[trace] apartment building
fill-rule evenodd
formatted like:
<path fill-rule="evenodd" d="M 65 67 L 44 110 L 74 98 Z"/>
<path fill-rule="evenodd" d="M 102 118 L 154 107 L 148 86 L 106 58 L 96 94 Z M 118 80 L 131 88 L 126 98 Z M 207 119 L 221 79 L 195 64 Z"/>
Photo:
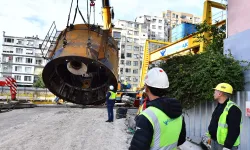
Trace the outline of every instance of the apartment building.
<path fill-rule="evenodd" d="M 123 20 L 118 20 L 113 24 L 115 25 L 115 29 L 113 29 L 113 35 L 115 39 L 119 41 L 120 46 L 119 55 L 119 79 L 127 79 L 125 80 L 133 86 L 131 87 L 137 87 L 139 83 L 139 81 L 141 70 L 141 66 L 143 58 L 143 50 L 145 42 L 148 37 L 147 31 L 148 32 L 147 26 L 146 24 L 129 21 Z"/>
<path fill-rule="evenodd" d="M 172 28 L 173 28 L 178 25 L 182 23 L 188 23 L 197 24 L 201 22 L 202 20 L 202 18 L 198 16 L 195 16 L 195 15 L 183 12 L 179 12 L 168 10 L 163 12 L 163 18 L 164 18 L 166 23 Z"/>
<path fill-rule="evenodd" d="M 167 41 L 168 41 L 168 27 L 163 17 L 152 16 L 148 15 L 142 15 L 144 16 L 140 16 L 136 17 L 136 22 L 146 24 L 148 29 L 148 39 L 152 40 Z M 150 43 L 149 46 L 149 51 L 152 51 L 158 48 L 164 46 L 161 44 L 156 44 Z"/>
<path fill-rule="evenodd" d="M 2 77 L 11 76 L 15 78 L 18 86 L 25 86 L 29 87 L 33 85 L 34 81 L 38 78 L 38 76 L 42 71 L 47 61 L 42 58 L 41 50 L 39 48 L 44 40 L 39 39 L 38 36 L 28 37 L 23 37 L 9 36 L 5 35 L 5 32 L 3 32 L 3 40 L 2 47 L 0 50 L 1 59 L 0 62 L 0 76 Z"/>

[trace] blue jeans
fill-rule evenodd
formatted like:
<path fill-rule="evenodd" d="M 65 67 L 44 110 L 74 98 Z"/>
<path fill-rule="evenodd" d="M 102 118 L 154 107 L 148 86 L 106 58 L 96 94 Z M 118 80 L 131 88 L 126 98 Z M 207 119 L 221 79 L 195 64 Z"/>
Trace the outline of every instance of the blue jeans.
<path fill-rule="evenodd" d="M 107 106 L 108 114 L 108 119 L 109 121 L 113 121 L 114 119 L 113 111 L 114 105 L 109 105 Z"/>
<path fill-rule="evenodd" d="M 222 150 L 223 149 L 223 145 L 220 145 L 217 141 L 211 140 L 211 150 Z M 233 146 L 231 150 L 236 150 L 239 148 L 234 146 Z"/>

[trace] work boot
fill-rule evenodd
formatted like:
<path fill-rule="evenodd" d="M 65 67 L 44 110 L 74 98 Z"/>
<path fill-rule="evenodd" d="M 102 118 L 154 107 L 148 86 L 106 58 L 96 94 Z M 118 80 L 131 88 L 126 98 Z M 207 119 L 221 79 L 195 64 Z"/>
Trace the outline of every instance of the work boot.
<path fill-rule="evenodd" d="M 108 121 L 104 121 L 107 122 L 112 122 L 110 120 L 106 120 Z"/>

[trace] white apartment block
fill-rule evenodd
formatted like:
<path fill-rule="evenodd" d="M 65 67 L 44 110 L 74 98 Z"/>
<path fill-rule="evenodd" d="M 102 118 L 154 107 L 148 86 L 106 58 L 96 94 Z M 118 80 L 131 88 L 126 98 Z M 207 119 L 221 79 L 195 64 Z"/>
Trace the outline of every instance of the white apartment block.
<path fill-rule="evenodd" d="M 118 21 L 114 23 L 115 27 L 113 30 L 113 36 L 116 40 L 120 41 L 119 44 L 120 44 L 119 57 L 119 80 L 124 79 L 134 87 L 138 87 L 142 64 L 143 58 L 143 53 L 145 42 L 148 37 L 147 31 L 148 32 L 147 26 L 146 24 L 129 21 L 122 20 L 118 20 Z"/>
<path fill-rule="evenodd" d="M 163 12 L 163 18 L 164 18 L 166 23 L 173 28 L 178 25 L 182 23 L 189 23 L 196 24 L 201 23 L 202 19 L 202 17 L 198 16 L 188 13 L 182 12 L 178 12 L 170 10 L 168 10 Z"/>
<path fill-rule="evenodd" d="M 168 41 L 168 27 L 163 17 L 151 16 L 147 15 L 143 15 L 136 18 L 136 22 L 141 23 L 143 23 L 147 25 L 148 29 L 148 39 L 155 40 L 164 41 Z M 158 48 L 164 46 L 161 44 L 154 44 L 150 43 L 149 46 L 149 51 L 152 51 Z"/>
<path fill-rule="evenodd" d="M 1 63 L 0 68 L 0 76 L 2 77 L 11 76 L 16 79 L 18 87 L 19 86 L 24 86 L 31 87 L 38 77 L 39 74 L 42 73 L 42 70 L 46 64 L 46 60 L 42 57 L 41 51 L 39 47 L 42 44 L 43 40 L 39 39 L 38 36 L 28 37 L 23 37 L 9 36 L 5 35 L 5 31 L 3 34 L 3 40 L 2 47 L 0 50 L 1 59 L 0 62 Z"/>

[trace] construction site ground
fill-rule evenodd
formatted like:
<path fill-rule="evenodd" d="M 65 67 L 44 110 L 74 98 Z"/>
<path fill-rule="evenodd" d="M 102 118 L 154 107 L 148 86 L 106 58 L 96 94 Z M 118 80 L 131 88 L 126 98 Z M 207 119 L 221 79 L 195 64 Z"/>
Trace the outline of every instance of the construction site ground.
<path fill-rule="evenodd" d="M 104 108 L 66 108 L 61 107 L 57 108 L 37 107 L 36 108 L 16 109 L 9 111 L 3 111 L 0 115 L 0 150 L 56 150 L 54 149 L 66 150 L 128 150 L 132 135 L 127 132 L 127 127 L 125 124 L 125 118 L 121 119 L 117 119 L 112 123 L 105 122 L 107 119 L 107 110 Z M 188 142 L 186 142 L 179 148 L 185 150 L 200 150 L 201 148 Z"/>

